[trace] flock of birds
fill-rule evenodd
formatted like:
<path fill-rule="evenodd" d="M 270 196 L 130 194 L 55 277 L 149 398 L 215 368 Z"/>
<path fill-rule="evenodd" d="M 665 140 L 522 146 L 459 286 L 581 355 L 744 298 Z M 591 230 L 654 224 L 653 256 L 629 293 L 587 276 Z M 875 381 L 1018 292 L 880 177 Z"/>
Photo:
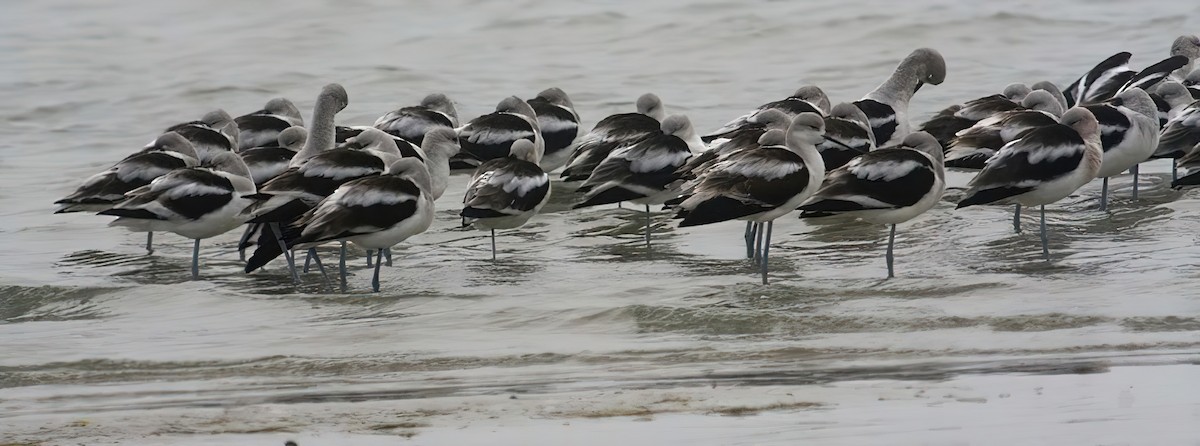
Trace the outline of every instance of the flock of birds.
<path fill-rule="evenodd" d="M 493 112 L 460 124 L 453 102 L 441 94 L 430 94 L 419 104 L 388 112 L 369 126 L 338 126 L 334 117 L 349 104 L 345 88 L 333 83 L 322 88 L 306 128 L 299 110 L 286 98 L 271 99 L 262 110 L 234 118 L 221 109 L 169 128 L 146 147 L 91 178 L 58 203 L 58 212 L 92 212 L 117 218 L 111 224 L 147 234 L 146 251 L 153 252 L 153 232 L 172 232 L 194 240 L 191 277 L 199 278 L 199 241 L 246 226 L 238 246 L 248 274 L 281 256 L 298 284 L 296 252 L 306 252 L 305 271 L 312 261 L 331 284 L 314 247 L 340 242 L 339 279 L 345 290 L 347 242 L 367 250 L 368 266 L 374 264 L 373 289 L 379 291 L 380 265 L 391 262 L 389 248 L 431 227 L 435 202 L 445 191 L 453 169 L 474 169 L 460 212 L 463 225 L 491 231 L 492 259 L 496 258 L 495 230 L 521 227 L 545 205 L 551 193 L 550 172 L 560 168 L 563 181 L 580 182 L 577 208 L 627 202 L 646 207 L 645 245 L 650 245 L 652 204 L 671 209 L 682 227 L 744 219 L 746 249 L 766 284 L 773 220 L 799 209 L 801 219 L 843 214 L 891 227 L 886 257 L 888 277 L 894 277 L 893 252 L 896 225 L 921 215 L 942 199 L 946 167 L 978 170 L 957 208 L 986 204 L 1015 204 L 1013 227 L 1019 233 L 1021 206 L 1040 206 L 1042 253 L 1049 260 L 1044 209 L 1097 177 L 1104 182 L 1099 207 L 1107 208 L 1108 178 L 1131 169 L 1136 199 L 1138 164 L 1153 158 L 1170 158 L 1190 173 L 1173 179 L 1174 187 L 1200 184 L 1200 71 L 1191 71 L 1200 55 L 1200 37 L 1183 35 L 1172 44 L 1169 58 L 1139 71 L 1129 68 L 1130 53 L 1123 52 L 1106 59 L 1063 90 L 1050 82 L 1008 85 L 1002 92 L 947 107 L 915 130 L 909 125 L 908 102 L 922 86 L 942 84 L 947 73 L 944 59 L 935 49 L 919 48 L 902 61 L 888 79 L 857 102 L 833 104 L 817 86 L 802 86 L 792 96 L 765 104 L 706 135 L 699 134 L 685 115 L 667 115 L 663 102 L 651 93 L 637 98 L 635 112 L 610 115 L 582 133 L 579 116 L 565 91 L 551 87 L 527 101 L 514 96 L 503 99 Z"/>

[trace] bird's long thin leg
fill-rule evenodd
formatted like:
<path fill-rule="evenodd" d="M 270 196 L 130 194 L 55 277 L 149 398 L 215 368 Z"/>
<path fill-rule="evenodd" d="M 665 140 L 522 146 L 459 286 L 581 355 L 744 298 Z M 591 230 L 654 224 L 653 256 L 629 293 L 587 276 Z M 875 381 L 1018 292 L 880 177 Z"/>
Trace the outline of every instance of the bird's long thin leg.
<path fill-rule="evenodd" d="M 315 251 L 314 249 L 311 249 L 306 252 L 306 256 L 302 272 L 307 274 L 310 270 L 310 265 L 313 259 Z"/>
<path fill-rule="evenodd" d="M 147 254 L 153 254 L 153 232 L 148 230 L 147 234 L 146 247 Z"/>
<path fill-rule="evenodd" d="M 770 240 L 773 227 L 773 221 L 769 221 L 765 223 L 766 227 L 765 232 L 766 230 L 765 241 L 763 247 L 763 251 L 761 263 L 762 283 L 767 286 L 768 282 L 768 274 L 769 252 Z"/>
<path fill-rule="evenodd" d="M 1138 200 L 1139 184 L 1139 165 L 1135 165 L 1130 169 L 1133 175 L 1133 179 L 1132 200 Z"/>
<path fill-rule="evenodd" d="M 367 267 L 372 267 L 375 254 L 374 250 L 367 250 Z"/>
<path fill-rule="evenodd" d="M 308 257 L 312 259 L 317 267 L 323 278 L 324 284 L 327 289 L 332 290 L 332 285 L 330 281 L 329 277 L 314 247 L 308 250 Z"/>
<path fill-rule="evenodd" d="M 894 240 L 896 228 L 896 224 L 892 224 L 890 229 L 888 246 L 885 257 L 888 271 L 888 278 L 894 278 Z"/>
<path fill-rule="evenodd" d="M 494 228 L 490 230 L 491 234 L 492 261 L 495 262 L 497 259 L 496 237 L 495 230 Z"/>
<path fill-rule="evenodd" d="M 755 265 L 759 265 L 761 263 L 762 255 L 763 238 L 765 230 L 762 223 L 756 223 L 756 229 L 755 246 L 753 260 Z"/>
<path fill-rule="evenodd" d="M 380 284 L 379 279 L 380 267 L 382 266 L 383 258 L 382 249 L 379 251 L 375 260 L 374 271 L 372 282 L 372 287 L 374 292 L 378 293 L 380 290 Z"/>
<path fill-rule="evenodd" d="M 1178 173 L 1177 166 L 1177 159 L 1172 157 L 1171 162 L 1171 173 L 1172 183 L 1173 183 L 1178 180 L 1177 171 Z"/>
<path fill-rule="evenodd" d="M 755 225 L 756 224 L 750 221 L 746 221 L 746 227 L 744 236 L 745 244 L 746 244 L 747 258 L 750 259 L 754 257 L 754 249 Z"/>
<path fill-rule="evenodd" d="M 1020 222 L 1021 205 L 1016 203 L 1013 216 L 1013 225 L 1015 233 L 1021 233 Z"/>
<path fill-rule="evenodd" d="M 282 234 L 280 229 L 278 223 L 269 223 L 270 227 L 272 230 L 281 249 L 282 254 L 287 262 L 289 270 L 293 279 L 294 284 L 299 284 L 299 278 L 295 268 L 294 259 L 290 254 L 290 250 L 287 248 L 285 243 L 282 239 Z"/>
<path fill-rule="evenodd" d="M 384 256 L 385 262 L 385 266 L 389 267 L 393 266 L 392 260 L 392 256 L 390 248 L 384 248 L 382 249 Z"/>
<path fill-rule="evenodd" d="M 1049 256 L 1048 245 L 1048 238 L 1045 219 L 1045 206 L 1042 204 L 1041 209 L 1040 227 L 1043 252 L 1044 259 L 1048 261 L 1050 260 Z"/>
<path fill-rule="evenodd" d="M 347 242 L 343 240 L 340 243 L 340 251 L 339 270 L 341 291 L 345 292 L 347 288 L 346 254 L 347 252 Z"/>
<path fill-rule="evenodd" d="M 192 261 L 192 280 L 199 280 L 198 255 L 200 247 L 200 239 L 195 239 L 194 243 Z"/>
<path fill-rule="evenodd" d="M 1107 211 L 1108 182 L 1108 177 L 1102 178 L 1102 192 L 1099 211 Z"/>
<path fill-rule="evenodd" d="M 645 244 L 647 248 L 650 248 L 651 228 L 652 230 L 651 221 L 651 213 L 650 209 L 649 204 L 645 204 Z"/>
<path fill-rule="evenodd" d="M 261 225 L 260 223 L 252 223 L 246 225 L 246 228 L 242 236 L 239 240 L 238 244 L 239 260 L 244 263 L 246 261 L 245 252 L 245 248 L 249 240 Z"/>

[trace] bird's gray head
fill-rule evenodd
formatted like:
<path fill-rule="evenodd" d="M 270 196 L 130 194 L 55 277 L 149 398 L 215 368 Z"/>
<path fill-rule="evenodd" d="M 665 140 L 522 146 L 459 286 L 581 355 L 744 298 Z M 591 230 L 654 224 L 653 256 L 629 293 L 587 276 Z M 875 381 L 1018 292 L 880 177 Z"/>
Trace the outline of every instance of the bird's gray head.
<path fill-rule="evenodd" d="M 292 118 L 300 118 L 301 114 L 298 108 L 294 104 L 293 102 L 285 98 L 280 97 L 269 100 L 264 106 L 264 110 L 271 114 L 289 117 Z"/>
<path fill-rule="evenodd" d="M 536 122 L 536 114 L 530 105 L 525 101 L 515 96 L 512 96 L 505 98 L 497 105 L 496 110 L 498 112 L 511 113 L 523 115 Z"/>
<path fill-rule="evenodd" d="M 207 113 L 199 120 L 212 128 L 219 130 L 223 128 L 228 124 L 234 122 L 234 118 L 232 116 L 222 109 L 218 109 Z"/>
<path fill-rule="evenodd" d="M 1171 47 L 1171 56 L 1181 55 L 1186 57 L 1190 60 L 1196 60 L 1200 55 L 1200 36 L 1194 35 L 1182 35 L 1175 40 Z"/>
<path fill-rule="evenodd" d="M 764 126 L 768 130 L 774 129 L 785 130 L 790 123 L 791 119 L 787 114 L 775 109 L 766 109 L 758 112 L 747 118 L 747 121 Z"/>
<path fill-rule="evenodd" d="M 652 117 L 661 122 L 666 118 L 666 112 L 663 103 L 659 97 L 652 93 L 647 93 L 640 96 L 636 101 L 636 109 L 638 113 Z"/>
<path fill-rule="evenodd" d="M 924 131 L 919 131 L 908 134 L 902 141 L 901 145 L 924 153 L 928 155 L 937 162 L 943 162 L 944 155 L 942 147 L 935 137 Z"/>
<path fill-rule="evenodd" d="M 1051 114 L 1059 118 L 1065 110 L 1052 93 L 1042 90 L 1031 91 L 1021 102 L 1021 105 L 1027 109 L 1043 111 Z"/>
<path fill-rule="evenodd" d="M 562 89 L 555 87 L 551 87 L 540 92 L 535 96 L 552 104 L 562 106 L 573 109 L 574 107 L 572 102 L 566 93 Z"/>
<path fill-rule="evenodd" d="M 281 147 L 299 151 L 306 142 L 308 134 L 307 130 L 301 126 L 292 126 L 281 131 L 277 137 L 278 142 Z"/>
<path fill-rule="evenodd" d="M 1200 68 L 1197 68 L 1189 73 L 1182 82 L 1184 86 L 1190 87 L 1200 85 Z"/>
<path fill-rule="evenodd" d="M 211 153 L 201 166 L 206 167 L 214 171 L 225 172 L 247 178 L 250 178 L 250 173 L 247 166 L 238 154 L 232 152 L 220 151 L 222 152 Z"/>
<path fill-rule="evenodd" d="M 1005 87 L 1002 93 L 1008 99 L 1015 102 L 1020 102 L 1032 91 L 1031 88 L 1022 83 L 1012 83 Z"/>
<path fill-rule="evenodd" d="M 150 146 L 160 151 L 170 151 L 179 153 L 193 158 L 197 158 L 197 154 L 192 143 L 175 132 L 168 132 L 158 136 Z"/>
<path fill-rule="evenodd" d="M 1057 85 L 1049 81 L 1040 81 L 1034 84 L 1030 87 L 1035 91 L 1040 90 L 1048 92 L 1058 101 L 1064 110 L 1068 108 L 1066 99 L 1061 90 Z"/>
<path fill-rule="evenodd" d="M 1169 80 L 1164 80 L 1158 86 L 1156 92 L 1159 96 L 1173 107 L 1180 104 L 1190 103 L 1193 99 L 1189 90 L 1181 83 Z"/>
<path fill-rule="evenodd" d="M 537 164 L 540 161 L 534 143 L 528 139 L 520 139 L 514 142 L 513 142 L 509 149 L 510 157 Z"/>
<path fill-rule="evenodd" d="M 1093 113 L 1085 108 L 1081 107 L 1073 107 L 1065 112 L 1060 119 L 1060 124 L 1065 125 L 1072 128 L 1086 140 L 1093 138 L 1099 140 L 1099 125 L 1097 120 Z"/>
<path fill-rule="evenodd" d="M 836 105 L 831 109 L 830 117 L 835 118 L 858 122 L 869 126 L 869 121 L 864 112 L 852 103 L 847 103 L 843 102 Z"/>
<path fill-rule="evenodd" d="M 1120 93 L 1114 98 L 1110 99 L 1110 103 L 1117 106 L 1123 106 L 1153 120 L 1157 125 L 1158 119 L 1158 112 L 1157 107 L 1153 100 L 1144 90 L 1135 87 Z"/>
<path fill-rule="evenodd" d="M 814 85 L 807 85 L 801 87 L 795 91 L 791 97 L 796 98 L 815 105 L 823 114 L 830 114 L 830 101 L 826 93 L 821 89 Z"/>
<path fill-rule="evenodd" d="M 391 135 L 375 128 L 366 128 L 357 135 L 346 140 L 346 145 L 357 145 L 363 150 L 373 150 L 378 152 L 397 156 L 401 156 L 395 138 Z"/>
<path fill-rule="evenodd" d="M 405 157 L 392 161 L 388 166 L 385 172 L 386 175 L 390 175 L 409 178 L 423 191 L 425 196 L 432 198 L 429 194 L 432 187 L 430 174 L 426 165 L 418 159 L 409 157 Z"/>
<path fill-rule="evenodd" d="M 784 130 L 776 129 L 771 129 L 762 134 L 757 141 L 760 146 L 781 146 L 786 145 L 786 133 Z"/>
<path fill-rule="evenodd" d="M 801 113 L 794 117 L 789 125 L 787 137 L 788 142 L 794 144 L 801 143 L 815 146 L 824 141 L 823 137 L 825 129 L 824 119 L 818 114 L 810 112 Z"/>
<path fill-rule="evenodd" d="M 667 135 L 673 135 L 686 141 L 694 135 L 694 129 L 689 119 L 684 115 L 671 115 L 664 119 L 661 124 L 661 131 Z"/>
<path fill-rule="evenodd" d="M 452 156 L 458 153 L 461 149 L 456 132 L 452 129 L 442 127 L 438 127 L 428 131 L 424 136 L 421 147 L 423 151 L 427 154 L 439 153 L 446 157 Z"/>
<path fill-rule="evenodd" d="M 318 97 L 317 101 L 318 107 L 329 107 L 335 112 L 339 112 L 345 109 L 348 105 L 348 95 L 345 89 L 340 84 L 332 83 L 323 87 Z"/>
<path fill-rule="evenodd" d="M 447 114 L 452 117 L 457 118 L 457 112 L 453 103 L 446 95 L 439 93 L 434 93 L 428 95 L 422 99 L 420 105 L 429 109 Z"/>
<path fill-rule="evenodd" d="M 921 85 L 928 83 L 929 84 L 938 85 L 944 82 L 947 70 L 944 58 L 938 51 L 930 48 L 919 48 L 909 55 L 901 64 L 897 71 L 905 71 L 916 77 L 919 81 L 914 90 L 919 89 Z"/>
<path fill-rule="evenodd" d="M 239 139 L 239 127 L 236 121 L 231 120 L 225 123 L 220 127 L 216 129 L 223 135 L 230 141 L 232 148 L 237 148 Z"/>

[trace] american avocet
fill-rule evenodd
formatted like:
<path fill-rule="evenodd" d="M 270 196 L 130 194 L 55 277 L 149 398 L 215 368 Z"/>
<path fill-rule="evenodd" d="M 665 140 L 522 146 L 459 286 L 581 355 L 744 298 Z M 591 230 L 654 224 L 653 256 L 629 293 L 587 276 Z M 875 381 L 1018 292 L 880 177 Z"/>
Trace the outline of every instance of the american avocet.
<path fill-rule="evenodd" d="M 1019 109 L 999 113 L 993 116 L 979 121 L 970 128 L 960 131 L 951 141 L 945 155 L 945 166 L 966 169 L 982 169 L 987 161 L 1005 144 L 1011 141 L 1026 130 L 1036 127 L 1057 124 L 1059 118 L 1064 112 L 1059 101 L 1047 91 L 1038 90 L 1026 96 Z"/>
<path fill-rule="evenodd" d="M 870 126 L 868 118 L 858 107 L 850 103 L 838 103 L 824 119 L 825 124 L 823 140 L 817 147 L 828 170 L 833 170 L 843 165 L 851 159 L 875 148 L 874 134 Z"/>
<path fill-rule="evenodd" d="M 198 260 L 200 240 L 225 233 L 244 223 L 246 219 L 239 214 L 251 201 L 244 197 L 255 193 L 255 187 L 245 164 L 234 152 L 213 153 L 202 167 L 177 169 L 156 179 L 149 184 L 129 192 L 126 200 L 98 214 L 118 217 L 110 226 L 124 226 L 139 231 L 169 231 L 194 240 L 191 275 L 193 280 L 199 278 Z"/>
<path fill-rule="evenodd" d="M 278 133 L 275 145 L 260 146 L 242 150 L 239 154 L 250 170 L 253 181 L 258 187 L 287 170 L 292 159 L 305 145 L 308 133 L 302 126 L 292 126 Z"/>
<path fill-rule="evenodd" d="M 1064 113 L 1059 124 L 1032 129 L 1019 138 L 1005 145 L 970 182 L 966 195 L 957 205 L 958 209 L 973 205 L 995 203 L 1014 203 L 1026 206 L 1041 206 L 1041 237 L 1044 259 L 1049 260 L 1048 239 L 1045 223 L 1045 205 L 1061 200 L 1095 178 L 1100 169 L 1103 157 L 1099 124 L 1092 112 L 1082 107 L 1075 107 Z"/>
<path fill-rule="evenodd" d="M 205 163 L 213 154 L 227 152 L 235 152 L 238 147 L 237 141 L 238 133 L 237 125 L 232 116 L 223 110 L 219 109 L 205 114 L 200 120 L 177 124 L 167 128 L 164 132 L 175 132 L 191 142 L 200 163 Z"/>
<path fill-rule="evenodd" d="M 238 147 L 239 151 L 257 147 L 272 146 L 277 146 L 279 134 L 286 129 L 293 126 L 303 127 L 303 119 L 300 112 L 292 102 L 285 98 L 275 98 L 268 101 L 262 110 L 255 111 L 235 118 L 235 122 L 238 126 Z"/>
<path fill-rule="evenodd" d="M 844 214 L 858 217 L 867 222 L 890 225 L 888 247 L 885 256 L 889 278 L 894 277 L 893 254 L 896 225 L 921 215 L 939 202 L 945 188 L 942 147 L 934 137 L 924 131 L 908 134 L 899 145 L 884 147 L 857 157 L 842 167 L 828 173 L 819 190 L 800 207 L 802 219 L 809 213 L 817 215 Z"/>
<path fill-rule="evenodd" d="M 815 85 L 807 85 L 799 88 L 790 96 L 781 100 L 769 102 L 760 106 L 756 109 L 737 118 L 727 123 L 723 127 L 703 136 L 701 140 L 708 144 L 723 138 L 727 138 L 732 134 L 749 125 L 755 125 L 750 120 L 753 116 L 766 110 L 777 110 L 784 113 L 789 119 L 801 113 L 812 112 L 824 116 L 830 113 L 830 100 L 824 91 Z"/>
<path fill-rule="evenodd" d="M 936 85 L 940 84 L 945 80 L 946 66 L 942 55 L 934 49 L 921 48 L 914 51 L 901 62 L 887 80 L 854 104 L 862 110 L 869 120 L 872 128 L 877 146 L 897 145 L 911 131 L 908 116 L 909 102 L 915 93 L 926 83 Z"/>
<path fill-rule="evenodd" d="M 1187 169 L 1188 174 L 1173 181 L 1172 187 L 1192 186 L 1200 184 L 1200 170 L 1195 169 L 1200 163 L 1200 152 L 1195 149 L 1200 142 L 1200 100 L 1196 100 L 1186 107 L 1173 119 L 1168 124 L 1161 133 L 1158 150 L 1184 154 L 1178 161 L 1178 165 Z"/>
<path fill-rule="evenodd" d="M 983 119 L 1005 111 L 1017 109 L 1019 104 L 1032 90 L 1023 83 L 1013 83 L 1005 87 L 1001 94 L 996 94 L 982 97 L 948 107 L 940 111 L 920 126 L 919 130 L 924 131 L 935 137 L 944 148 L 948 149 L 951 141 L 958 132 L 966 129 Z"/>
<path fill-rule="evenodd" d="M 573 206 L 573 209 L 629 201 L 645 205 L 646 226 L 645 231 L 645 246 L 650 247 L 651 217 L 650 204 L 662 204 L 679 193 L 670 186 L 679 180 L 675 172 L 698 150 L 703 150 L 704 146 L 687 117 L 682 115 L 672 115 L 663 120 L 660 133 L 647 137 L 632 145 L 614 150 L 596 168 L 578 190 L 586 194 L 583 201 Z"/>
<path fill-rule="evenodd" d="M 566 181 L 575 181 L 586 180 L 595 168 L 615 149 L 631 145 L 644 138 L 661 132 L 661 122 L 666 116 L 664 105 L 659 97 L 648 92 L 636 100 L 636 112 L 616 114 L 603 118 L 588 133 L 581 137 L 561 173 L 561 178 Z"/>
<path fill-rule="evenodd" d="M 527 139 L 533 142 L 539 160 L 544 153 L 545 143 L 541 135 L 536 114 L 527 102 L 515 96 L 510 96 L 499 103 L 494 112 L 476 118 L 457 129 L 460 141 L 461 150 L 456 159 L 456 167 L 473 167 L 490 160 L 509 156 L 512 143 L 521 139 Z"/>
<path fill-rule="evenodd" d="M 482 230 L 491 230 L 492 261 L 496 260 L 496 250 L 495 229 L 517 229 L 540 211 L 549 198 L 551 189 L 549 177 L 537 163 L 536 150 L 529 140 L 519 140 L 513 144 L 511 156 L 487 161 L 475 171 L 465 193 L 461 214 L 463 226 L 473 226 Z"/>
<path fill-rule="evenodd" d="M 814 193 L 820 185 L 825 173 L 824 161 L 816 149 L 816 144 L 822 143 L 825 123 L 820 114 L 808 112 L 797 115 L 792 121 L 787 131 L 769 130 L 758 139 L 759 148 L 737 152 L 715 164 L 704 173 L 693 193 L 679 204 L 676 218 L 682 218 L 680 228 L 738 219 L 765 225 L 765 234 L 758 236 L 762 244 L 762 254 L 758 260 L 764 285 L 768 283 L 769 246 L 774 220 L 792 211 Z"/>
<path fill-rule="evenodd" d="M 545 142 L 545 149 L 539 164 L 543 170 L 548 172 L 564 165 L 572 152 L 571 147 L 578 135 L 580 119 L 576 110 L 571 100 L 563 90 L 553 87 L 544 90 L 528 101 L 536 114 L 541 134 Z"/>
<path fill-rule="evenodd" d="M 434 201 L 429 192 L 430 179 L 423 162 L 413 158 L 397 158 L 389 166 L 385 174 L 354 180 L 341 185 L 298 221 L 299 236 L 287 244 L 302 248 L 314 246 L 324 242 L 337 240 L 342 241 L 342 255 L 345 255 L 345 242 L 349 241 L 361 247 L 378 251 L 372 283 L 373 292 L 380 292 L 379 272 L 383 262 L 382 251 L 428 229 L 432 222 L 434 213 Z M 341 275 L 345 277 L 344 261 L 341 266 Z"/>
<path fill-rule="evenodd" d="M 1067 100 L 1069 106 L 1094 104 L 1102 102 L 1132 88 L 1150 89 L 1173 72 L 1188 63 L 1188 58 L 1181 55 L 1174 55 L 1140 71 L 1135 71 L 1128 67 L 1131 54 L 1127 52 L 1120 52 L 1101 62 L 1073 83 L 1063 92 Z"/>
<path fill-rule="evenodd" d="M 1096 176 L 1102 179 L 1102 192 L 1099 207 L 1101 211 L 1107 210 L 1108 178 L 1129 169 L 1133 174 L 1133 200 L 1138 198 L 1138 164 L 1148 160 L 1158 146 L 1159 130 L 1156 107 L 1147 93 L 1140 88 L 1135 87 L 1124 91 L 1103 103 L 1084 105 L 1096 118 L 1100 126 L 1102 147 L 1104 153 L 1102 166 Z"/>
<path fill-rule="evenodd" d="M 451 100 L 445 94 L 435 93 L 424 97 L 419 105 L 404 107 L 386 114 L 377 119 L 374 123 L 374 127 L 418 145 L 422 145 L 424 136 L 430 131 L 437 128 L 447 128 L 452 129 L 458 127 L 459 123 L 456 109 Z"/>

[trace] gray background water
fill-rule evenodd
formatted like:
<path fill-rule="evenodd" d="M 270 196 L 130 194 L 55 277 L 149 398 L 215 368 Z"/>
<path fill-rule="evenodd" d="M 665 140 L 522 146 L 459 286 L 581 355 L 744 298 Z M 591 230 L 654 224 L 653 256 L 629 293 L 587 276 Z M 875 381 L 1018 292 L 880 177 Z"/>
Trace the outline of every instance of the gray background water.
<path fill-rule="evenodd" d="M 352 401 L 679 386 L 819 383 L 868 378 L 941 379 L 959 374 L 1086 371 L 1110 365 L 1192 361 L 1200 348 L 1196 270 L 1200 255 L 1194 228 L 1200 213 L 1196 195 L 1164 187 L 1165 163 L 1149 163 L 1141 201 L 1129 200 L 1129 177 L 1119 177 L 1110 213 L 1096 212 L 1096 184 L 1049 209 L 1053 263 L 1041 262 L 1036 233 L 1012 234 L 1006 207 L 952 211 L 958 190 L 925 216 L 899 227 L 896 280 L 884 281 L 885 228 L 843 221 L 818 226 L 787 216 L 776 225 L 772 286 L 761 287 L 743 255 L 738 222 L 679 231 L 659 216 L 652 250 L 640 246 L 641 214 L 615 207 L 569 212 L 570 188 L 557 188 L 551 205 L 523 229 L 501 233 L 499 263 L 489 262 L 485 233 L 459 229 L 455 217 L 467 176 L 454 176 L 431 229 L 396 248 L 396 266 L 383 271 L 383 294 L 366 294 L 369 276 L 358 258 L 350 295 L 319 294 L 313 274 L 297 292 L 278 267 L 249 276 L 240 273 L 232 233 L 204 243 L 201 282 L 186 282 L 191 242 L 170 234 L 157 237 L 158 252 L 145 256 L 140 235 L 105 226 L 107 219 L 86 214 L 52 215 L 52 203 L 87 177 L 140 147 L 167 126 L 221 107 L 237 116 L 280 94 L 296 100 L 308 119 L 315 94 L 327 81 L 345 84 L 352 104 L 337 118 L 344 124 L 370 124 L 378 115 L 437 91 L 455 99 L 464 120 L 487 112 L 502 98 L 559 86 L 572 96 L 587 127 L 610 113 L 629 111 L 639 93 L 654 92 L 702 129 L 712 129 L 760 103 L 784 97 L 800 84 L 817 83 L 837 102 L 857 99 L 876 86 L 911 49 L 927 45 L 943 52 L 950 70 L 945 84 L 923 88 L 913 102 L 914 125 L 942 106 L 999 91 L 1007 82 L 1051 80 L 1064 85 L 1114 51 L 1132 51 L 1136 67 L 1162 60 L 1176 35 L 1200 32 L 1200 4 L 1186 1 L 1154 2 L 763 1 L 563 2 L 532 0 L 515 2 L 233 1 L 193 2 L 10 2 L 0 16 L 0 247 L 0 424 L 126 409 L 228 407 L 261 402 Z M 963 186 L 969 174 L 951 174 L 951 186 Z"/>

